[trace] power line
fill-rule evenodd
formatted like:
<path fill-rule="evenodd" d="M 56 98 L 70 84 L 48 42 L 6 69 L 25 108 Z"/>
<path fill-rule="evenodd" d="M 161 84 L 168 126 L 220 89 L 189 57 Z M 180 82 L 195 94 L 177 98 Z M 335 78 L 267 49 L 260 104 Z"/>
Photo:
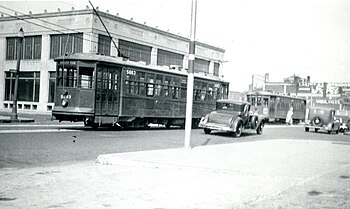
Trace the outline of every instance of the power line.
<path fill-rule="evenodd" d="M 82 33 L 82 31 L 72 29 L 59 25 L 50 22 L 45 20 L 39 19 L 30 15 L 27 15 L 23 13 L 17 11 L 0 5 L 3 9 L 6 9 L 23 15 L 23 17 L 14 16 L 3 11 L 0 11 L 4 14 L 9 16 L 10 17 L 15 18 L 40 27 L 62 34 L 66 35 L 70 35 L 70 33 L 66 33 L 60 30 L 53 29 L 49 27 L 27 20 L 24 17 L 30 17 L 31 18 L 48 24 L 53 25 L 57 27 L 64 28 L 62 29 L 68 30 L 79 33 Z M 100 43 L 92 40 L 76 37 L 83 40 L 90 41 L 97 44 Z M 87 34 L 88 36 L 93 37 L 95 36 L 88 34 Z M 119 54 L 119 49 L 115 46 L 118 51 Z"/>

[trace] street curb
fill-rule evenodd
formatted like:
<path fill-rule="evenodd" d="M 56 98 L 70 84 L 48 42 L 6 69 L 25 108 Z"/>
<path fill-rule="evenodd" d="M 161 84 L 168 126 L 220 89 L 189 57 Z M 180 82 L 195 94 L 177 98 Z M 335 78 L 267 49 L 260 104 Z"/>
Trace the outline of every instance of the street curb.
<path fill-rule="evenodd" d="M 0 123 L 27 123 L 34 122 L 36 121 L 32 118 L 20 118 L 12 120 L 11 118 L 4 117 L 0 117 Z"/>

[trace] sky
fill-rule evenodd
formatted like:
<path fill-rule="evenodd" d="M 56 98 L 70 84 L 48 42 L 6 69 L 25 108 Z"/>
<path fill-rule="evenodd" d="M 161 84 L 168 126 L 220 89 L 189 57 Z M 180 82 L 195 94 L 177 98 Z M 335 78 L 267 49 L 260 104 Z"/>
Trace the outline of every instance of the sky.
<path fill-rule="evenodd" d="M 344 0 L 211 0 L 197 0 L 197 11 L 196 40 L 225 49 L 225 54 L 223 67 L 225 80 L 230 81 L 230 91 L 247 91 L 252 79 L 252 75 L 269 73 L 271 82 L 282 82 L 284 78 L 294 75 L 303 77 L 310 76 L 312 82 L 350 82 L 350 0 Z M 101 1 L 91 0 L 92 4 L 101 11 L 107 11 L 111 14 L 119 14 L 120 17 L 128 19 L 133 18 L 134 21 L 164 30 L 186 37 L 190 37 L 191 9 L 191 0 L 105 0 Z M 0 5 L 8 7 L 27 14 L 30 10 L 34 13 L 42 13 L 45 8 L 49 12 L 60 10 L 82 9 L 91 4 L 86 0 L 69 1 L 0 1 Z M 0 11 L 10 12 L 0 7 Z"/>

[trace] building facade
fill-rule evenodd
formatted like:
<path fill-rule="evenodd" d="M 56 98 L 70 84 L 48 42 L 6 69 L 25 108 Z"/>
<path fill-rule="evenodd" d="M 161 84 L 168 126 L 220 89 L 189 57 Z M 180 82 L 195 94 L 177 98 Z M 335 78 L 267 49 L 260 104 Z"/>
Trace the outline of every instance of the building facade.
<path fill-rule="evenodd" d="M 122 56 L 133 61 L 138 61 L 148 65 L 159 65 L 168 68 L 188 69 L 189 39 L 184 37 L 142 24 L 100 11 L 96 14 L 93 10 L 88 8 L 84 10 L 59 11 L 47 13 L 45 9 L 44 13 L 27 15 L 23 14 L 12 16 L 1 14 L 0 23 L 0 109 L 7 110 L 12 109 L 15 78 L 13 72 L 16 68 L 18 50 L 20 54 L 20 73 L 18 89 L 18 111 L 50 112 L 53 108 L 56 70 L 54 58 L 61 55 L 82 52 L 103 54 L 109 56 Z M 212 75 L 222 77 L 222 61 L 226 50 L 196 41 L 196 54 L 194 70 L 197 73 Z M 23 44 L 20 44 L 17 34 L 21 27 L 24 32 Z"/>

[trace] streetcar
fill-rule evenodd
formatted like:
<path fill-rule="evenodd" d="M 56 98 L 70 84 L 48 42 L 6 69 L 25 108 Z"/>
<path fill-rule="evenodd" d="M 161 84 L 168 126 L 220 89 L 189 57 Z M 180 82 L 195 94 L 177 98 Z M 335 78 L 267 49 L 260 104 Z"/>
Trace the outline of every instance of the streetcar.
<path fill-rule="evenodd" d="M 285 122 L 287 113 L 291 106 L 293 108 L 293 115 L 292 117 L 294 122 L 298 123 L 305 120 L 306 104 L 306 98 L 289 96 L 286 95 L 276 94 L 269 92 L 257 91 L 247 93 L 247 101 L 251 103 L 251 110 L 256 111 L 260 114 L 264 115 L 268 120 L 268 122 Z"/>
<path fill-rule="evenodd" d="M 184 127 L 186 111 L 187 77 L 188 73 L 184 70 L 167 68 L 163 66 L 146 65 L 140 62 L 135 62 L 121 58 L 89 53 L 76 53 L 55 58 L 56 66 L 55 106 L 52 111 L 52 115 L 56 120 L 63 121 L 84 122 L 85 126 L 96 128 L 100 126 L 114 126 L 122 128 L 132 127 L 137 128 L 147 128 L 151 123 L 164 125 L 168 128 L 172 126 Z M 215 109 L 216 100 L 228 97 L 229 83 L 215 76 L 195 73 L 194 78 L 192 121 L 193 127 L 197 127 L 201 117 Z"/>

